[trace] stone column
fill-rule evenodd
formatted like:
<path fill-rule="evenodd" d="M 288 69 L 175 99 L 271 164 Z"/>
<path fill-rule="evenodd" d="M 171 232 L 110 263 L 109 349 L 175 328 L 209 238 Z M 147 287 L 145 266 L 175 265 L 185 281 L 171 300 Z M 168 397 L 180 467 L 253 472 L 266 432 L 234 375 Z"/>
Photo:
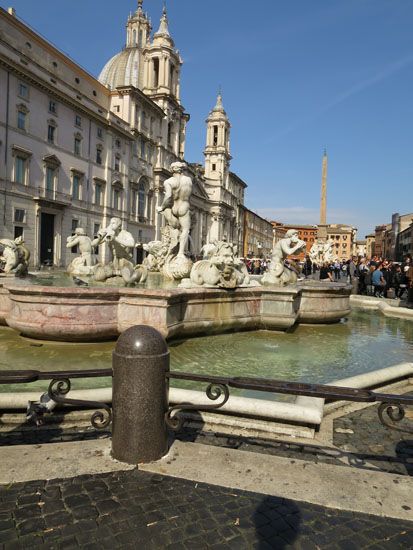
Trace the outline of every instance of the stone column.
<path fill-rule="evenodd" d="M 113 356 L 113 394 L 112 403 L 113 409 L 112 454 L 113 458 L 131 464 L 145 463 L 157 460 L 167 453 L 167 430 L 164 416 L 168 408 L 168 383 L 165 376 L 169 369 L 169 351 L 165 340 L 157 330 L 150 326 L 140 325 L 127 329 L 118 339 Z"/>

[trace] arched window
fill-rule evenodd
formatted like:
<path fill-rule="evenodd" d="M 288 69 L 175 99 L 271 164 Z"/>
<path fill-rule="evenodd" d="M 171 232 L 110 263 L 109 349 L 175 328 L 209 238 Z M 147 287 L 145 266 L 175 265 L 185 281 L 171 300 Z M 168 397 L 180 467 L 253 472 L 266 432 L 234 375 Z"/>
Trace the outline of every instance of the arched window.
<path fill-rule="evenodd" d="M 139 218 L 143 218 L 145 215 L 145 187 L 144 183 L 140 182 L 138 186 L 138 214 Z"/>
<path fill-rule="evenodd" d="M 133 33 L 133 40 L 132 45 L 135 46 L 136 44 L 136 31 L 134 28 Z"/>

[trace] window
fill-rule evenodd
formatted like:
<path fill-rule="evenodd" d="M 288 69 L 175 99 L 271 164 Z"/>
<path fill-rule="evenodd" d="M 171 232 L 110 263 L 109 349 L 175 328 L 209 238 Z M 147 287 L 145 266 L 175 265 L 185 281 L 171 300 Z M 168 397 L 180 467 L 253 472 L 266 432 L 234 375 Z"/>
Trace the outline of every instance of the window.
<path fill-rule="evenodd" d="M 55 132 L 56 128 L 54 125 L 50 124 L 48 126 L 48 142 L 50 143 L 54 143 L 55 139 Z"/>
<path fill-rule="evenodd" d="M 96 205 L 101 206 L 102 204 L 102 184 L 100 184 L 96 183 L 95 186 L 95 201 L 94 201 Z"/>
<path fill-rule="evenodd" d="M 216 165 L 214 162 L 212 165 L 212 171 L 216 171 Z"/>
<path fill-rule="evenodd" d="M 75 115 L 75 126 L 80 127 L 81 127 L 82 123 L 82 119 L 80 115 Z"/>
<path fill-rule="evenodd" d="M 19 109 L 17 115 L 17 125 L 18 129 L 26 131 L 26 122 L 27 116 L 26 111 Z"/>
<path fill-rule="evenodd" d="M 141 30 L 139 30 L 138 37 L 138 47 L 141 48 L 142 48 L 143 42 L 143 31 Z"/>
<path fill-rule="evenodd" d="M 141 150 L 140 154 L 141 158 L 145 159 L 146 151 L 146 143 L 144 139 L 142 139 L 141 142 Z"/>
<path fill-rule="evenodd" d="M 173 92 L 174 83 L 174 80 L 175 68 L 173 64 L 171 64 L 170 67 L 170 87 Z"/>
<path fill-rule="evenodd" d="M 141 119 L 142 127 L 145 128 L 146 128 L 146 112 L 144 111 L 142 111 Z"/>
<path fill-rule="evenodd" d="M 170 146 L 172 143 L 172 122 L 169 122 L 168 124 L 167 141 L 168 146 Z"/>
<path fill-rule="evenodd" d="M 14 229 L 14 239 L 17 239 L 19 237 L 23 237 L 24 229 L 23 227 L 19 226 L 15 226 Z"/>
<path fill-rule="evenodd" d="M 100 223 L 94 223 L 94 229 L 93 234 L 94 232 L 94 238 L 96 238 L 100 230 Z"/>
<path fill-rule="evenodd" d="M 29 98 L 29 88 L 26 84 L 22 83 L 19 83 L 18 95 L 22 98 L 27 99 Z"/>
<path fill-rule="evenodd" d="M 131 212 L 134 216 L 136 213 L 137 195 L 137 191 L 136 189 L 132 189 L 131 204 Z"/>
<path fill-rule="evenodd" d="M 98 127 L 97 130 L 97 136 L 99 139 L 103 139 L 103 129 L 100 127 Z"/>
<path fill-rule="evenodd" d="M 46 166 L 46 190 L 49 191 L 54 191 L 55 177 L 56 173 L 56 169 L 50 166 Z"/>
<path fill-rule="evenodd" d="M 96 163 L 100 165 L 102 164 L 102 149 L 99 145 L 96 150 Z"/>
<path fill-rule="evenodd" d="M 120 139 L 116 139 L 115 141 L 115 145 L 118 149 L 119 148 L 121 147 L 121 143 Z"/>
<path fill-rule="evenodd" d="M 113 207 L 115 210 L 119 210 L 120 209 L 121 197 L 121 190 L 118 188 L 114 188 L 113 191 Z"/>
<path fill-rule="evenodd" d="M 49 100 L 49 111 L 50 113 L 57 114 L 57 105 L 55 101 L 53 100 Z"/>
<path fill-rule="evenodd" d="M 153 61 L 153 87 L 158 87 L 159 79 L 159 58 L 154 58 Z"/>
<path fill-rule="evenodd" d="M 16 208 L 14 211 L 14 222 L 19 223 L 25 223 L 26 215 L 26 210 L 24 209 L 20 209 Z"/>
<path fill-rule="evenodd" d="M 120 158 L 119 156 L 115 156 L 114 166 L 114 170 L 117 172 L 121 171 L 120 170 Z"/>
<path fill-rule="evenodd" d="M 145 185 L 141 182 L 138 187 L 138 215 L 140 218 L 145 216 Z"/>
<path fill-rule="evenodd" d="M 218 142 L 218 127 L 219 126 L 215 125 L 213 127 L 213 145 L 216 146 L 217 146 Z"/>
<path fill-rule="evenodd" d="M 17 183 L 24 185 L 26 182 L 26 158 L 18 155 L 15 158 L 14 177 L 14 181 Z"/>
<path fill-rule="evenodd" d="M 81 137 L 77 136 L 75 136 L 74 141 L 74 153 L 75 155 L 80 156 L 81 154 Z"/>
<path fill-rule="evenodd" d="M 114 112 L 119 113 L 120 111 L 120 107 L 119 105 L 115 105 L 114 108 Z"/>
<path fill-rule="evenodd" d="M 72 196 L 73 200 L 80 200 L 80 195 L 81 179 L 80 175 L 76 174 L 73 174 L 72 181 Z"/>

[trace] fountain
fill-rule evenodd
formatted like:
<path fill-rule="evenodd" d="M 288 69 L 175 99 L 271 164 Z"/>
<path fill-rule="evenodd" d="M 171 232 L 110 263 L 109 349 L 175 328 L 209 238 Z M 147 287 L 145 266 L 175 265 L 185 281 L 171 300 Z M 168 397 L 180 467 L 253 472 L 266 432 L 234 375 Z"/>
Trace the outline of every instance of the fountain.
<path fill-rule="evenodd" d="M 287 255 L 298 251 L 305 245 L 292 230 L 274 248 L 270 270 L 262 279 L 263 286 L 255 280 L 251 280 L 235 246 L 224 239 L 204 246 L 202 259 L 194 264 L 186 254 L 191 223 L 190 198 L 192 191 L 192 179 L 184 174 L 186 163 L 174 162 L 171 166 L 172 177 L 165 181 L 165 198 L 157 210 L 164 216 L 165 222 L 161 241 L 153 241 L 147 245 L 148 256 L 142 264 L 135 266 L 131 260 L 135 242 L 133 236 L 123 228 L 120 218 L 112 218 L 107 226 L 92 241 L 80 227 L 67 241 L 67 247 L 78 246 L 80 254 L 69 266 L 67 280 L 50 275 L 47 286 L 29 278 L 17 281 L 7 277 L 0 282 L 0 322 L 16 330 L 24 336 L 36 339 L 74 342 L 108 340 L 113 339 L 129 327 L 138 324 L 151 324 L 167 338 L 210 334 L 249 329 L 287 330 L 297 323 L 335 323 L 350 313 L 349 299 L 351 287 L 345 284 L 337 284 L 297 282 L 297 274 L 284 264 Z M 6 271 L 22 275 L 30 254 L 20 242 L 3 240 Z M 111 255 L 110 262 L 94 264 L 91 249 L 107 242 Z M 156 269 L 162 284 L 153 284 Z"/>

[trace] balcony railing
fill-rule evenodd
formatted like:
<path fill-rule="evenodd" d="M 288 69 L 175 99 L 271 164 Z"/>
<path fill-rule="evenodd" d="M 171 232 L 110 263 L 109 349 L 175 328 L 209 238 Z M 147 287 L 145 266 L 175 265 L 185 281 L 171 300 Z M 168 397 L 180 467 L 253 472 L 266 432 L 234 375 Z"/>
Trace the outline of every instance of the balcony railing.
<path fill-rule="evenodd" d="M 52 202 L 63 204 L 72 204 L 72 196 L 69 194 L 63 193 L 54 189 L 44 188 L 46 187 L 39 187 L 34 194 L 34 200 L 39 200 L 43 199 Z"/>

